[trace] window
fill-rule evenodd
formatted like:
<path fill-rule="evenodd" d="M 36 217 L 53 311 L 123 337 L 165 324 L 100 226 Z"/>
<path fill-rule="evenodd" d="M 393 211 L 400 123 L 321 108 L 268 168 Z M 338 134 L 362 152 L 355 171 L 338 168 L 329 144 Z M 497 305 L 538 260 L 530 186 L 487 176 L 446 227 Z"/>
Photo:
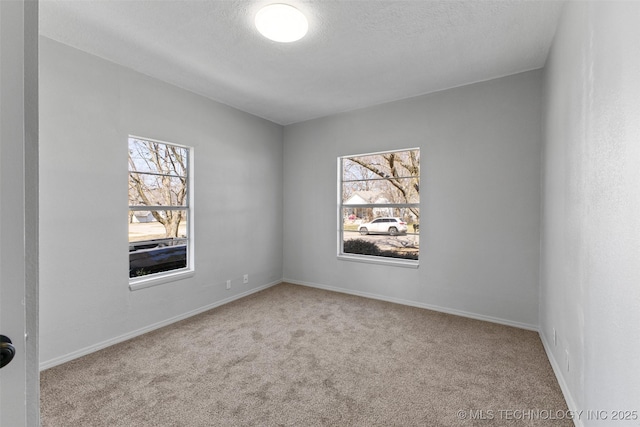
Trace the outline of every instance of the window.
<path fill-rule="evenodd" d="M 419 237 L 420 215 L 419 203 L 420 165 L 420 149 L 406 149 L 406 150 L 348 156 L 338 158 L 339 181 L 338 256 L 345 259 L 375 262 L 381 262 L 409 266 L 417 266 L 419 257 Z"/>
<path fill-rule="evenodd" d="M 193 246 L 190 237 L 191 221 L 190 176 L 191 148 L 178 145 L 130 136 L 128 141 L 129 147 L 128 163 L 129 167 L 129 214 L 128 218 L 129 230 L 129 275 L 131 283 L 167 275 L 167 272 L 186 271 L 191 267 L 192 254 L 190 250 Z"/>

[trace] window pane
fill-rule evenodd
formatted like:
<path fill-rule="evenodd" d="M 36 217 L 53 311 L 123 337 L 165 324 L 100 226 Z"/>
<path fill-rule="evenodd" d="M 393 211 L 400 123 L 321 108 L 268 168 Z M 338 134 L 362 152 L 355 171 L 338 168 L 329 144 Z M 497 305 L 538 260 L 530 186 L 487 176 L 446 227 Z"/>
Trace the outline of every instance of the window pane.
<path fill-rule="evenodd" d="M 187 267 L 187 244 L 176 245 L 131 251 L 129 252 L 130 264 L 129 277 L 133 278 L 185 268 Z"/>
<path fill-rule="evenodd" d="M 178 211 L 129 211 L 129 250 L 130 266 L 129 277 L 135 277 L 183 268 L 187 267 L 188 223 L 188 213 L 185 209 Z"/>
<path fill-rule="evenodd" d="M 166 176 L 151 175 L 143 173 L 130 172 L 129 177 L 129 206 L 187 206 L 187 179 L 183 178 Z"/>
<path fill-rule="evenodd" d="M 343 181 L 368 179 L 384 177 L 414 177 L 419 176 L 420 155 L 419 150 L 407 150 L 395 152 L 357 156 L 355 156 L 343 159 Z"/>
<path fill-rule="evenodd" d="M 129 211 L 129 242 L 137 242 L 150 241 L 159 239 L 166 240 L 184 239 L 188 238 L 188 215 L 186 210 L 166 211 Z"/>
<path fill-rule="evenodd" d="M 419 252 L 419 208 L 402 207 L 400 208 L 342 208 L 342 227 L 343 253 L 376 256 L 414 260 L 418 260 Z M 381 217 L 394 218 L 380 221 Z"/>
<path fill-rule="evenodd" d="M 344 204 L 378 204 L 401 203 L 419 203 L 419 177 L 412 177 L 408 178 L 380 179 L 376 180 L 343 182 L 342 195 Z"/>
<path fill-rule="evenodd" d="M 147 172 L 182 176 L 186 176 L 188 156 L 188 149 L 183 147 L 151 141 L 133 138 L 129 138 L 129 171 Z"/>

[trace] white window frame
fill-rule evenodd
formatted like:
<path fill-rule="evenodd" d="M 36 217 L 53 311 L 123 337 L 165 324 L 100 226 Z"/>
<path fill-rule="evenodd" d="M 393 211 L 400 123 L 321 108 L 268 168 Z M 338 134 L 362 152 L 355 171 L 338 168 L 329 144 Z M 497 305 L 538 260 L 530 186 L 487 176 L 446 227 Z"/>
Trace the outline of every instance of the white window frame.
<path fill-rule="evenodd" d="M 416 150 L 421 151 L 418 146 L 413 148 L 395 149 L 383 151 L 340 156 L 337 159 L 337 243 L 337 258 L 340 260 L 374 264 L 378 264 L 409 268 L 419 268 L 419 260 L 408 260 L 388 257 L 369 255 L 362 255 L 343 252 L 344 221 L 343 214 L 343 209 L 348 208 L 392 208 L 415 207 L 420 209 L 420 203 L 399 203 L 377 204 L 343 204 L 343 161 L 350 158 L 376 155 Z M 420 174 L 417 178 L 420 179 Z"/>
<path fill-rule="evenodd" d="M 129 139 L 136 139 L 179 147 L 187 150 L 188 155 L 186 172 L 187 176 L 187 204 L 179 210 L 187 210 L 187 259 L 185 268 L 171 270 L 140 277 L 129 278 L 129 289 L 133 291 L 176 281 L 195 276 L 194 250 L 195 246 L 194 220 L 194 148 L 186 145 L 150 138 L 133 135 L 128 135 L 127 142 L 127 149 L 129 148 Z M 128 210 L 132 210 L 133 206 L 128 206 Z M 127 167 L 127 175 L 130 173 Z"/>

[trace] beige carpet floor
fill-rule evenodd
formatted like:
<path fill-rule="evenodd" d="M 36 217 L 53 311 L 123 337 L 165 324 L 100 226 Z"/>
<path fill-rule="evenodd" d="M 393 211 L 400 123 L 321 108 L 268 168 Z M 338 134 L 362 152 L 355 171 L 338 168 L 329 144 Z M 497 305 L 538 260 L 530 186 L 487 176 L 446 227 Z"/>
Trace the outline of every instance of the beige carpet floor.
<path fill-rule="evenodd" d="M 397 426 L 574 425 L 556 414 L 568 410 L 539 338 L 535 332 L 385 302 L 289 284 L 281 284 L 213 310 L 50 369 L 41 373 L 41 410 L 43 427 L 98 426 Z"/>

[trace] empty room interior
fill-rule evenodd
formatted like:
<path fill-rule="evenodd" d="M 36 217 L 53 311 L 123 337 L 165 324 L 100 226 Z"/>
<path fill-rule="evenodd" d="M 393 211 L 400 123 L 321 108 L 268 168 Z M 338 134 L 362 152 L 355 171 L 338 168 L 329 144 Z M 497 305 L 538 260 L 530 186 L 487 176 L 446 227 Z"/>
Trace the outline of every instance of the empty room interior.
<path fill-rule="evenodd" d="M 43 425 L 99 425 L 203 425 L 282 425 L 578 425 L 640 425 L 640 3 L 608 1 L 286 1 L 306 18 L 301 37 L 294 41 L 268 39 L 254 25 L 268 1 L 39 1 L 39 365 L 41 372 Z M 179 261 L 160 265 L 158 253 Z M 133 230 L 157 230 L 133 239 Z M 132 384 L 117 393 L 111 384 Z M 174 195 L 161 200 L 163 188 Z"/>

